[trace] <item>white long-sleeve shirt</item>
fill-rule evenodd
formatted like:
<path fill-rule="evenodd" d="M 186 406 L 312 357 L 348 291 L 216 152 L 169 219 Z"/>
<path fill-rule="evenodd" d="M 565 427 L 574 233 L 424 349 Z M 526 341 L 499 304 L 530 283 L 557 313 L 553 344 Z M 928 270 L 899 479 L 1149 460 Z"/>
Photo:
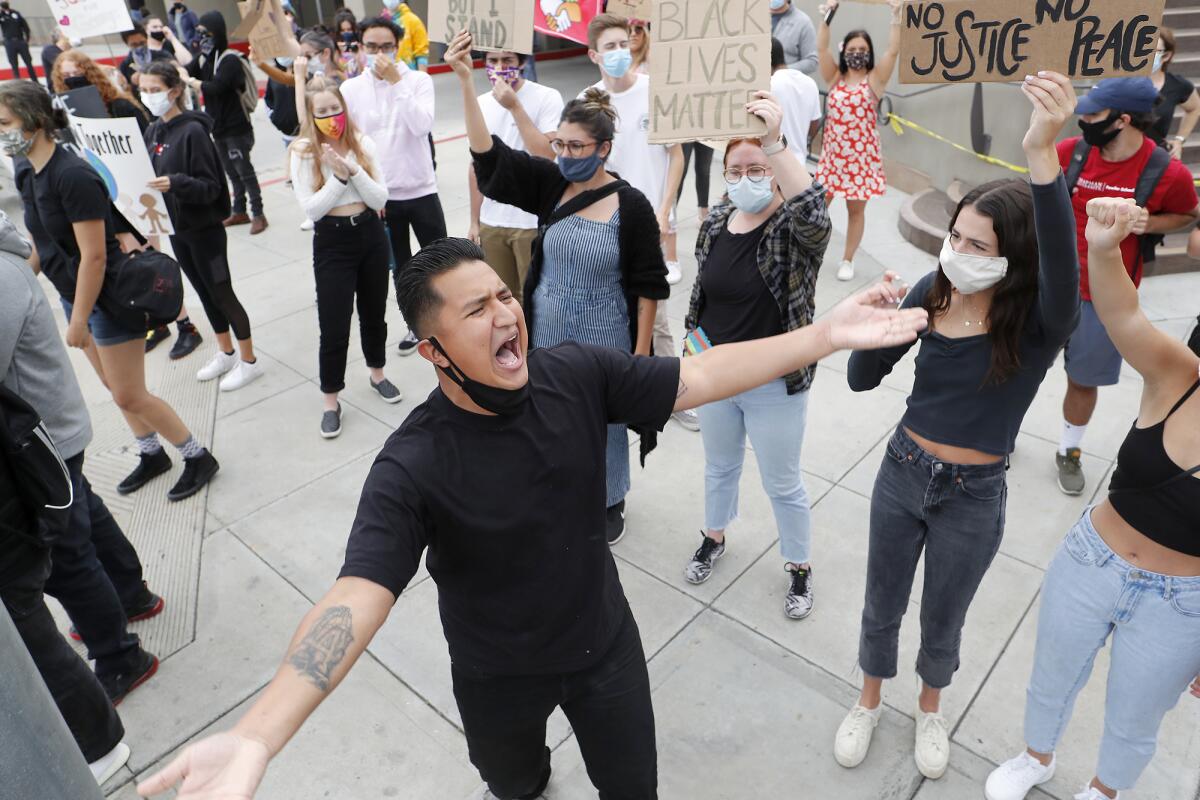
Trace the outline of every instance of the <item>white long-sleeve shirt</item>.
<path fill-rule="evenodd" d="M 324 177 L 324 185 L 318 190 L 314 185 L 311 158 L 320 154 L 300 154 L 293 149 L 290 158 L 290 174 L 294 191 L 308 219 L 316 221 L 324 217 L 335 207 L 361 202 L 372 210 L 379 211 L 385 206 L 388 199 L 388 189 L 382 180 L 371 177 L 367 170 L 361 167 L 344 183 L 333 175 L 332 169 L 322 162 L 320 171 Z M 359 143 L 365 155 L 371 162 L 376 172 L 380 172 L 380 163 L 374 141 L 368 136 L 359 134 Z M 344 157 L 350 163 L 358 163 L 352 151 Z"/>
<path fill-rule="evenodd" d="M 404 63 L 397 63 L 401 78 L 395 85 L 377 79 L 370 70 L 344 82 L 340 88 L 348 112 L 357 127 L 375 140 L 381 153 L 380 161 L 390 200 L 409 200 L 437 193 L 437 186 L 429 140 L 435 116 L 435 99 L 432 79 L 428 74 L 410 69 Z"/>

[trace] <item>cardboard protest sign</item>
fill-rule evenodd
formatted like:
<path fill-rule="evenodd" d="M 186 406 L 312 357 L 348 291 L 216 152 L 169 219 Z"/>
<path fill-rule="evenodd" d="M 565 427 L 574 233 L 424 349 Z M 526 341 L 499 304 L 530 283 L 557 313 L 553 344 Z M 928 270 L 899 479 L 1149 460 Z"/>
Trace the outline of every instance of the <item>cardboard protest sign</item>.
<path fill-rule="evenodd" d="M 132 21 L 124 0 L 46 0 L 50 10 L 50 15 L 66 37 L 71 39 L 123 32 L 132 28 Z"/>
<path fill-rule="evenodd" d="M 939 0 L 906 0 L 902 13 L 900 76 L 901 83 L 941 83 L 1013 81 L 1039 70 L 1053 70 L 1074 78 L 1096 79 L 1116 75 L 1150 75 L 1165 0 Z"/>
<path fill-rule="evenodd" d="M 263 59 L 272 59 L 295 55 L 288 41 L 293 38 L 289 21 L 285 17 L 279 0 L 248 0 L 237 3 L 242 16 L 242 21 L 229 37 L 233 39 L 248 39 L 256 57 Z"/>
<path fill-rule="evenodd" d="M 173 234 L 173 229 L 162 194 L 146 187 L 155 176 L 137 121 L 131 118 L 116 118 L 94 119 L 70 116 L 70 125 L 83 158 L 101 177 L 113 203 L 131 225 L 146 237 Z"/>
<path fill-rule="evenodd" d="M 653 6 L 653 0 L 608 0 L 606 9 L 608 13 L 634 20 L 648 21 L 652 20 Z"/>
<path fill-rule="evenodd" d="M 557 38 L 561 38 L 587 45 L 587 29 L 591 20 L 602 11 L 602 0 L 537 0 L 537 8 L 534 14 L 534 26 L 535 30 Z"/>
<path fill-rule="evenodd" d="M 653 23 L 654 53 L 650 69 L 651 88 L 650 141 L 655 144 L 705 139 L 724 139 L 764 134 L 766 124 L 744 110 L 756 90 L 769 90 L 771 38 L 769 12 L 766 0 L 656 0 Z"/>
<path fill-rule="evenodd" d="M 458 32 L 465 29 L 471 34 L 473 48 L 481 50 L 501 50 L 527 54 L 532 52 L 533 40 L 533 11 L 528 0 L 430 0 L 428 32 L 430 40 L 449 43 Z"/>

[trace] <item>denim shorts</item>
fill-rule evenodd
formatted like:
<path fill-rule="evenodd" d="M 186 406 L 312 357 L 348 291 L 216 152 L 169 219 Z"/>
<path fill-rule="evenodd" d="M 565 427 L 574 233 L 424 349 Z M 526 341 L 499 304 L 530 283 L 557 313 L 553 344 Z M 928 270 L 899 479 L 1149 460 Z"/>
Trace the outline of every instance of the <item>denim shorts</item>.
<path fill-rule="evenodd" d="M 1109 337 L 1091 302 L 1086 300 L 1081 302 L 1079 323 L 1065 345 L 1064 358 L 1066 371 L 1070 379 L 1081 386 L 1094 387 L 1114 385 L 1118 383 L 1122 364 L 1122 357 Z"/>
<path fill-rule="evenodd" d="M 113 346 L 140 339 L 145 339 L 146 331 L 133 331 L 123 326 L 114 318 L 102 310 L 97 303 L 93 309 L 88 321 L 89 330 L 97 346 Z M 71 319 L 73 304 L 64 298 L 60 298 L 68 321 Z"/>

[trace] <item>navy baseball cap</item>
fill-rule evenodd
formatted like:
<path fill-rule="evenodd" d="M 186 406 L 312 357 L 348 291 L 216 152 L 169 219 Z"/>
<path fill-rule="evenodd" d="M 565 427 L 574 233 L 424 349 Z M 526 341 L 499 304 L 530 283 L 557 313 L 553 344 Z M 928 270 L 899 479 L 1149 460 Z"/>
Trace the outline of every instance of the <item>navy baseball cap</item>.
<path fill-rule="evenodd" d="M 1148 77 L 1124 77 L 1104 79 L 1097 83 L 1077 104 L 1076 113 L 1082 115 L 1096 113 L 1106 109 L 1128 113 L 1142 113 L 1152 111 L 1158 99 L 1158 91 Z"/>

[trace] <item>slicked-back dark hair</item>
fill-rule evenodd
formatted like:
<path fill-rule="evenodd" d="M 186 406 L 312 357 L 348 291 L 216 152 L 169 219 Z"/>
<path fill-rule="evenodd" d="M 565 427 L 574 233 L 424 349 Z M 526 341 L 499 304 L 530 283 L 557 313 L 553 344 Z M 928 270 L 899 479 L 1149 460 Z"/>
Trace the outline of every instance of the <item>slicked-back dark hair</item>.
<path fill-rule="evenodd" d="M 439 310 L 444 300 L 433 287 L 432 283 L 435 278 L 469 261 L 486 261 L 483 250 L 467 238 L 447 237 L 434 241 L 420 250 L 403 265 L 398 265 L 399 274 L 396 283 L 398 305 L 409 328 L 420 338 L 427 338 L 426 324 L 430 317 Z"/>
<path fill-rule="evenodd" d="M 387 17 L 380 16 L 363 19 L 359 23 L 358 29 L 360 40 L 367 31 L 373 28 L 385 28 L 391 31 L 395 37 L 397 46 L 404 39 L 405 33 L 403 27 Z"/>

